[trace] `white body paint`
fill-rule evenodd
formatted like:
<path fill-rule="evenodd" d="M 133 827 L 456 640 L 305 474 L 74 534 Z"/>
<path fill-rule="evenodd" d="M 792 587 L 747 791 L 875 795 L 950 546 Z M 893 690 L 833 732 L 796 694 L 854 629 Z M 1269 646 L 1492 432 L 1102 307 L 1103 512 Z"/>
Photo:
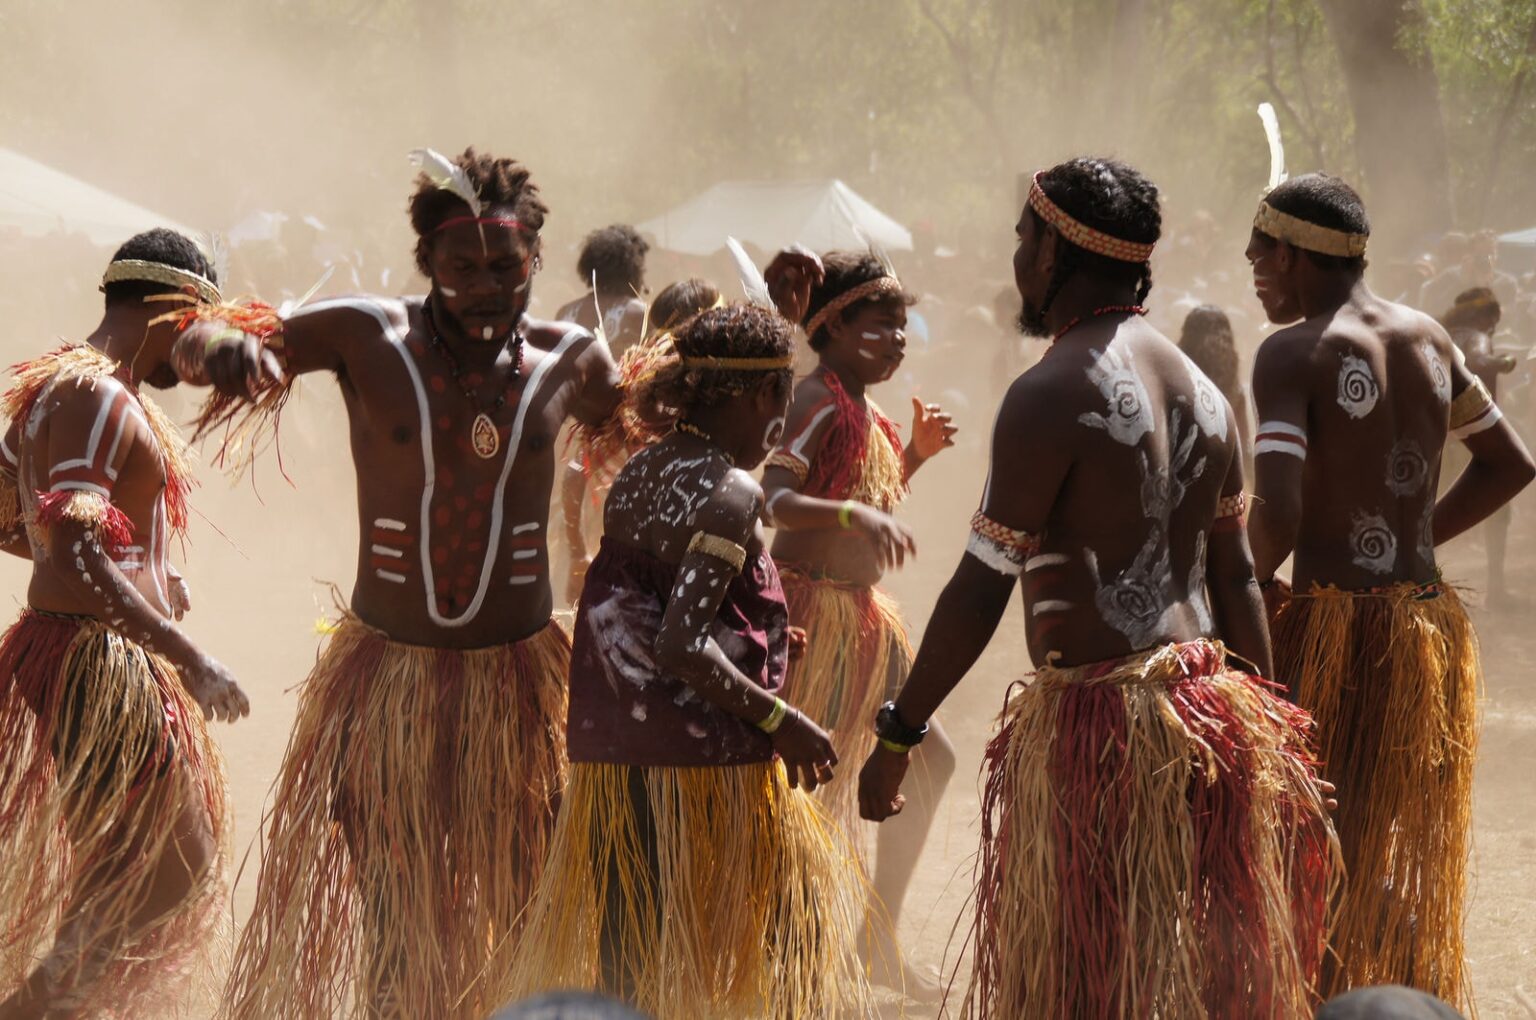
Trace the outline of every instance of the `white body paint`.
<path fill-rule="evenodd" d="M 1337 402 L 1351 418 L 1356 420 L 1366 417 L 1374 408 L 1379 398 L 1379 387 L 1368 362 L 1352 354 L 1347 354 L 1343 358 L 1338 379 Z"/>
<path fill-rule="evenodd" d="M 1034 604 L 1031 610 L 1031 614 L 1036 617 L 1046 613 L 1055 612 L 1065 612 L 1075 608 L 1073 603 L 1063 600 L 1043 600 Z"/>
<path fill-rule="evenodd" d="M 1193 410 L 1196 423 L 1203 432 L 1225 443 L 1228 435 L 1228 422 L 1227 403 L 1218 388 L 1195 364 L 1189 357 L 1180 353 L 1189 372 L 1194 391 Z"/>
<path fill-rule="evenodd" d="M 1181 410 L 1174 408 L 1170 414 L 1170 433 L 1176 444 L 1171 451 L 1171 464 L 1151 467 L 1145 451 L 1138 450 L 1139 468 L 1142 476 L 1141 499 L 1144 516 L 1166 524 L 1173 511 L 1180 505 L 1189 487 L 1202 476 L 1208 460 L 1203 455 L 1191 465 L 1190 461 L 1200 432 L 1199 426 L 1192 423 L 1184 430 Z"/>
<path fill-rule="evenodd" d="M 1451 431 L 1450 436 L 1458 441 L 1462 441 L 1471 436 L 1493 427 L 1501 421 L 1503 416 L 1499 408 L 1495 405 L 1490 405 L 1482 415 L 1465 425 Z"/>
<path fill-rule="evenodd" d="M 1411 496 L 1423 490 L 1429 479 L 1429 465 L 1419 444 L 1411 439 L 1403 438 L 1394 443 L 1387 460 L 1386 483 L 1392 494 L 1402 497 Z"/>
<path fill-rule="evenodd" d="M 1197 628 L 1203 636 L 1215 636 L 1213 614 L 1211 609 L 1206 581 L 1207 547 L 1207 537 L 1204 531 L 1197 533 L 1195 555 L 1190 570 L 1186 591 L 1189 604 L 1193 611 Z"/>
<path fill-rule="evenodd" d="M 1428 369 L 1436 398 L 1443 404 L 1449 404 L 1451 400 L 1452 384 L 1448 368 L 1434 347 L 1428 343 L 1424 343 L 1419 346 L 1419 352 Z"/>
<path fill-rule="evenodd" d="M 1027 560 L 1024 568 L 1027 573 L 1053 566 L 1063 565 L 1069 562 L 1069 558 L 1066 554 L 1055 553 L 1037 555 Z"/>
<path fill-rule="evenodd" d="M 969 535 L 965 551 L 991 569 L 1009 578 L 1016 578 L 1022 573 L 1024 565 L 1021 553 L 1017 550 L 1006 547 L 992 539 L 972 531 Z"/>
<path fill-rule="evenodd" d="M 375 576 L 386 581 L 403 584 L 406 580 L 406 576 L 395 572 L 376 569 Z"/>
<path fill-rule="evenodd" d="M 1307 456 L 1306 434 L 1304 430 L 1284 422 L 1271 421 L 1260 423 L 1257 434 L 1259 438 L 1255 445 L 1255 455 L 1274 453 L 1280 453 L 1293 456 L 1304 461 Z"/>
<path fill-rule="evenodd" d="M 378 518 L 373 522 L 375 526 L 385 530 L 401 532 L 405 531 L 407 526 L 404 522 L 386 518 Z"/>
<path fill-rule="evenodd" d="M 1085 551 L 1085 557 L 1096 587 L 1095 604 L 1101 616 L 1108 625 L 1125 636 L 1134 649 L 1149 647 L 1160 635 L 1171 630 L 1174 598 L 1170 554 L 1160 527 L 1155 527 L 1131 565 L 1107 584 L 1101 583 L 1096 554 L 1090 549 Z"/>
<path fill-rule="evenodd" d="M 1086 370 L 1087 378 L 1098 388 L 1107 405 L 1104 413 L 1084 413 L 1079 416 L 1080 423 L 1106 432 L 1116 441 L 1129 446 L 1135 446 L 1143 436 L 1155 432 L 1155 424 L 1149 404 L 1149 395 L 1128 357 L 1116 350 L 1101 352 L 1089 349 L 1096 362 Z"/>
<path fill-rule="evenodd" d="M 1353 563 L 1361 568 L 1376 574 L 1389 574 L 1395 565 L 1397 556 L 1397 539 L 1381 514 L 1356 511 L 1353 516 L 1350 544 Z"/>
<path fill-rule="evenodd" d="M 761 445 L 764 451 L 773 451 L 782 439 L 786 421 L 786 416 L 780 416 L 767 423 Z"/>

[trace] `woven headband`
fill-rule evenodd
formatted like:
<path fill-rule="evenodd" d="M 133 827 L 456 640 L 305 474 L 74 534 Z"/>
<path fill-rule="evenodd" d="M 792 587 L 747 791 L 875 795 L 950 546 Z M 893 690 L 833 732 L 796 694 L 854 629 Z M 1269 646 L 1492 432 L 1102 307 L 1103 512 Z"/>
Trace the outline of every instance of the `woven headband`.
<path fill-rule="evenodd" d="M 1120 261 L 1142 263 L 1149 261 L 1154 249 L 1154 244 L 1128 241 L 1105 233 L 1080 222 L 1058 206 L 1046 195 L 1040 184 L 1041 172 L 1036 172 L 1028 198 L 1028 205 L 1049 225 L 1055 228 L 1061 236 L 1069 242 L 1089 252 Z"/>
<path fill-rule="evenodd" d="M 812 336 L 832 317 L 858 301 L 889 295 L 899 295 L 903 293 L 900 282 L 893 276 L 882 276 L 855 287 L 839 295 L 830 301 L 813 316 L 805 326 L 805 332 L 808 337 Z"/>
<path fill-rule="evenodd" d="M 217 286 L 210 280 L 194 272 L 151 261 L 132 259 L 123 259 L 110 262 L 102 278 L 103 285 L 118 282 L 149 282 L 177 288 L 190 284 L 196 288 L 200 300 L 209 303 L 221 302 L 221 294 Z"/>
<path fill-rule="evenodd" d="M 1309 251 L 1344 258 L 1354 258 L 1364 255 L 1369 235 L 1351 233 L 1318 225 L 1277 210 L 1266 201 L 1261 201 L 1253 225 L 1254 229 L 1266 235 Z"/>
<path fill-rule="evenodd" d="M 443 222 L 431 232 L 435 234 L 449 227 L 465 223 L 473 223 L 479 225 L 492 225 L 517 230 L 524 229 L 524 225 L 517 219 L 502 217 L 483 217 L 470 215 L 453 217 Z"/>
<path fill-rule="evenodd" d="M 757 371 L 780 370 L 793 367 L 794 360 L 793 355 L 773 358 L 685 357 L 679 360 L 684 369 L 704 369 L 728 371 Z"/>

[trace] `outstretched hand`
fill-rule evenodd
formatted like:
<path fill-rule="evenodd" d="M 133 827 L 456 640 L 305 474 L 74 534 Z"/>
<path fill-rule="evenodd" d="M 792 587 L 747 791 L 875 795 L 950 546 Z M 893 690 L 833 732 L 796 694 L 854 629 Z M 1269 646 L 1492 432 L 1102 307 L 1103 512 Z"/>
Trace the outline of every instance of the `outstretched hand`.
<path fill-rule="evenodd" d="M 781 314 L 792 322 L 802 324 L 807 314 L 812 288 L 824 279 L 824 269 L 818 256 L 798 245 L 779 252 L 764 271 L 764 278 L 768 285 L 770 295 Z"/>
<path fill-rule="evenodd" d="M 914 455 L 921 461 L 926 461 L 943 449 L 954 446 L 957 429 L 950 414 L 946 412 L 936 403 L 924 403 L 920 398 L 912 396 L 913 422 L 910 443 Z"/>
<path fill-rule="evenodd" d="M 174 620 L 181 621 L 191 609 L 192 603 L 189 585 L 185 579 L 175 568 L 168 565 L 167 570 L 168 589 L 167 593 L 172 614 Z"/>

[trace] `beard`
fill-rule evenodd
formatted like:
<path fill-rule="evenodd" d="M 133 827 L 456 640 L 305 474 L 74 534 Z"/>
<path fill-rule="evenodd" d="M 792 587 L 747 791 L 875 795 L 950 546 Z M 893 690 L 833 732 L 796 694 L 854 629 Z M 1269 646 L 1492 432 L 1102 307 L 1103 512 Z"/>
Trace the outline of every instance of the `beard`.
<path fill-rule="evenodd" d="M 1043 309 L 1033 307 L 1029 301 L 1025 300 L 1016 319 L 1015 324 L 1022 335 L 1034 339 L 1045 339 L 1049 337 L 1050 332 L 1046 325 Z"/>

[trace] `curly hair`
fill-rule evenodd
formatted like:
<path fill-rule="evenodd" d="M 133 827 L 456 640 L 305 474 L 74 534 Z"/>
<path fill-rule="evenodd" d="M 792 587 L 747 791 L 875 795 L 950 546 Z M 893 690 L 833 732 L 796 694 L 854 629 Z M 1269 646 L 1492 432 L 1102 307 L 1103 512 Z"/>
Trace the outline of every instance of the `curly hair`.
<path fill-rule="evenodd" d="M 824 275 L 821 283 L 813 286 L 806 312 L 806 321 L 813 319 L 819 311 L 839 296 L 854 288 L 889 274 L 882 262 L 871 253 L 843 252 L 833 251 L 822 256 Z M 916 303 L 916 296 L 904 292 L 900 295 L 883 295 L 856 302 L 843 310 L 838 317 L 842 322 L 850 319 L 858 309 L 868 304 L 895 301 L 909 306 Z M 831 340 L 824 323 L 808 339 L 811 349 L 818 352 L 824 349 Z"/>
<path fill-rule="evenodd" d="M 603 293 L 638 292 L 643 280 L 644 259 L 651 247 L 632 226 L 615 224 L 591 232 L 584 238 L 576 269 L 584 284 L 590 285 L 595 278 L 598 291 Z"/>
<path fill-rule="evenodd" d="M 155 228 L 133 236 L 116 250 L 111 261 L 134 260 L 151 262 L 198 274 L 218 285 L 216 269 L 196 243 L 181 233 L 165 228 Z M 101 288 L 108 306 L 124 302 L 139 302 L 150 295 L 174 292 L 178 288 L 149 281 L 125 281 L 104 284 Z"/>
<path fill-rule="evenodd" d="M 1226 313 L 1219 307 L 1207 304 L 1199 306 L 1189 312 L 1182 326 L 1178 346 L 1231 402 L 1239 384 L 1239 363 L 1232 324 Z"/>
<path fill-rule="evenodd" d="M 786 393 L 793 384 L 792 368 L 753 370 L 684 368 L 682 359 L 704 357 L 729 358 L 784 358 L 793 353 L 793 334 L 789 322 L 776 313 L 746 304 L 734 304 L 706 310 L 692 319 L 673 340 L 678 358 L 668 361 L 646 384 L 640 399 L 644 403 L 669 409 L 684 418 L 695 409 L 714 407 L 742 393 L 766 375 L 775 377 L 779 394 Z"/>
<path fill-rule="evenodd" d="M 483 155 L 470 146 L 453 162 L 465 171 L 484 208 L 508 207 L 521 226 L 520 234 L 524 243 L 530 245 L 534 242 L 548 212 L 536 185 L 532 183 L 528 169 L 514 159 Z M 409 216 L 418 239 L 415 250 L 416 265 L 423 275 L 430 276 L 429 268 L 433 234 L 446 220 L 470 214 L 466 203 L 451 191 L 440 187 L 424 173 L 416 178 L 417 191 L 409 199 Z"/>
<path fill-rule="evenodd" d="M 677 332 L 692 317 L 715 306 L 720 300 L 721 294 L 715 285 L 704 279 L 696 277 L 670 284 L 662 290 L 651 304 L 649 318 L 649 333 L 653 335 L 663 332 Z"/>
<path fill-rule="evenodd" d="M 1161 232 L 1159 192 L 1153 183 L 1130 165 L 1115 160 L 1098 158 L 1074 158 L 1040 173 L 1039 186 L 1049 199 L 1078 222 L 1122 240 L 1145 244 L 1158 242 Z M 1059 244 L 1053 270 L 1040 311 L 1043 316 L 1071 277 L 1079 272 L 1111 283 L 1130 283 L 1136 287 L 1136 304 L 1144 303 L 1153 286 L 1150 264 L 1128 262 L 1097 254 L 1070 243 Z M 1031 206 L 1029 210 L 1037 230 L 1044 229 L 1044 222 Z"/>
<path fill-rule="evenodd" d="M 1335 176 L 1315 172 L 1288 179 L 1270 191 L 1263 200 L 1272 208 L 1318 226 L 1354 234 L 1370 234 L 1370 227 L 1362 199 L 1348 183 Z M 1368 263 L 1364 256 L 1345 257 L 1329 255 L 1299 248 L 1319 268 L 1335 270 L 1363 271 Z"/>

